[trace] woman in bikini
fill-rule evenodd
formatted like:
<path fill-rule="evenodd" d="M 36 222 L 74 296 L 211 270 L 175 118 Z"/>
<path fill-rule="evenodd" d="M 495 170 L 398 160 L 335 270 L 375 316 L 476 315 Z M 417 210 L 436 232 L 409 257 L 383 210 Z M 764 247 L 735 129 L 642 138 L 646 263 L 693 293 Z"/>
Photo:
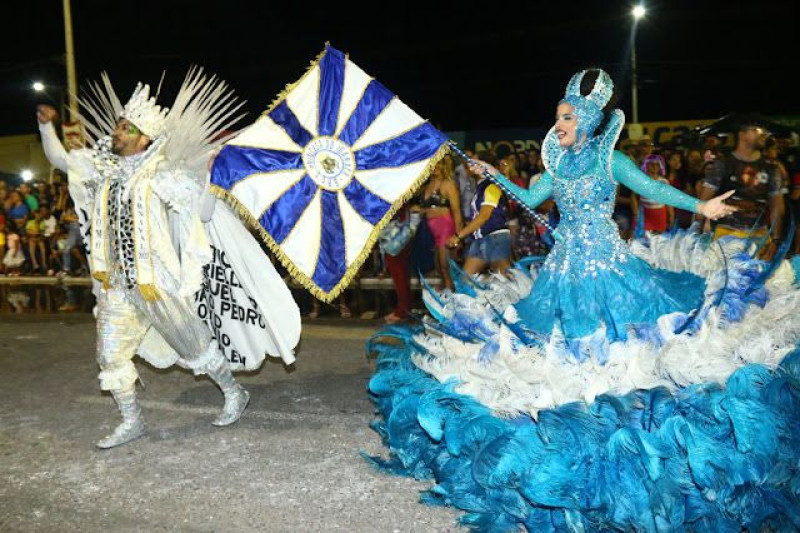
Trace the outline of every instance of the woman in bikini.
<path fill-rule="evenodd" d="M 453 165 L 451 157 L 445 157 L 435 168 L 431 178 L 424 188 L 420 206 L 426 218 L 426 222 L 434 238 L 435 248 L 435 263 L 437 271 L 441 276 L 445 287 L 453 291 L 454 285 L 449 273 L 448 259 L 450 258 L 450 252 L 446 245 L 449 238 L 462 228 L 462 219 L 459 190 L 453 178 Z"/>

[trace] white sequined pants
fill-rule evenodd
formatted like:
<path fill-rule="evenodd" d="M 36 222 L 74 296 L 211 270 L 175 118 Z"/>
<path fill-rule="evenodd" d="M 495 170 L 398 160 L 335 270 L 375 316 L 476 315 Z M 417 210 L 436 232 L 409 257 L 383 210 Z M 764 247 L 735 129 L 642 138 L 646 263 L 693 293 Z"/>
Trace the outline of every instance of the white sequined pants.
<path fill-rule="evenodd" d="M 144 300 L 137 289 L 126 289 L 118 276 L 113 276 L 110 288 L 101 292 L 98 298 L 97 331 L 97 358 L 101 371 L 99 375 L 102 390 L 130 390 L 139 376 L 132 360 L 147 330 L 152 326 L 181 357 L 183 365 L 192 369 L 195 374 L 207 373 L 207 369 L 218 367 L 222 356 L 217 349 L 217 344 L 207 326 L 196 314 L 189 301 L 175 296 L 177 289 L 171 294 L 163 290 L 159 291 L 160 299 L 150 302 Z"/>

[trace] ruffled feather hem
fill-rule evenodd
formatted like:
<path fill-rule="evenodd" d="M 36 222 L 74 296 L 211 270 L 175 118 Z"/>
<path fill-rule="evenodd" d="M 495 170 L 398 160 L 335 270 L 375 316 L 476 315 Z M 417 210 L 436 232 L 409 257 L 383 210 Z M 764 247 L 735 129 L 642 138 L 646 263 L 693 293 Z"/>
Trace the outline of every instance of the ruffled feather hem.
<path fill-rule="evenodd" d="M 533 532 L 660 531 L 730 532 L 751 531 L 798 531 L 800 525 L 800 350 L 794 350 L 774 370 L 763 364 L 750 364 L 732 371 L 724 387 L 712 382 L 671 391 L 664 387 L 633 391 L 622 396 L 598 395 L 591 404 L 576 401 L 539 413 L 538 421 L 527 415 L 500 418 L 490 407 L 456 391 L 456 382 L 443 382 L 421 370 L 411 358 L 422 349 L 414 337 L 419 332 L 409 328 L 388 328 L 375 337 L 397 337 L 401 342 L 379 344 L 374 337 L 367 348 L 378 352 L 377 370 L 368 387 L 381 419 L 372 424 L 392 453 L 389 460 L 367 457 L 382 470 L 434 481 L 435 485 L 421 496 L 422 503 L 453 506 L 466 511 L 460 523 L 479 531 L 498 532 L 525 530 Z"/>
<path fill-rule="evenodd" d="M 800 322 L 795 315 L 800 306 L 800 290 L 795 283 L 797 274 L 788 261 L 781 264 L 762 288 L 751 290 L 764 265 L 744 254 L 745 241 L 731 240 L 720 243 L 721 250 L 708 246 L 694 235 L 684 234 L 672 237 L 658 236 L 650 239 L 647 246 L 634 242 L 632 252 L 657 268 L 690 272 L 706 279 L 705 304 L 692 315 L 677 313 L 661 316 L 655 324 L 632 324 L 625 341 L 610 342 L 604 327 L 581 339 L 565 339 L 556 328 L 548 338 L 539 338 L 521 326 L 512 304 L 529 292 L 533 282 L 518 270 L 510 280 L 495 278 L 469 287 L 470 294 L 425 294 L 426 303 L 436 320 L 425 321 L 425 330 L 417 333 L 413 342 L 420 347 L 410 355 L 417 366 L 442 382 L 455 381 L 457 392 L 472 396 L 498 414 L 510 417 L 524 412 L 535 417 L 540 410 L 575 401 L 593 402 L 600 393 L 623 394 L 633 390 L 664 387 L 672 392 L 695 383 L 724 383 L 737 369 L 754 362 L 773 369 L 800 341 Z"/>

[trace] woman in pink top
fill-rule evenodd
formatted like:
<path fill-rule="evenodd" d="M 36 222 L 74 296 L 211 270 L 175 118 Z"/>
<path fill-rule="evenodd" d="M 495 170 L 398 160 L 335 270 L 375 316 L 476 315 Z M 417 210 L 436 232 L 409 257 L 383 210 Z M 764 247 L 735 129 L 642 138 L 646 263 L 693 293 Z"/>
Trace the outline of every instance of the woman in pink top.
<path fill-rule="evenodd" d="M 667 231 L 672 224 L 674 219 L 674 208 L 670 206 L 633 194 L 632 197 L 633 207 L 637 217 L 644 216 L 644 230 L 654 233 L 661 233 Z M 643 172 L 652 179 L 666 184 L 670 184 L 666 178 L 666 167 L 663 156 L 651 154 L 645 157 L 641 167 Z"/>
<path fill-rule="evenodd" d="M 453 290 L 454 286 L 449 273 L 449 265 L 450 251 L 447 247 L 447 240 L 462 228 L 462 216 L 459 190 L 453 177 L 453 166 L 452 159 L 446 157 L 437 164 L 430 179 L 424 189 L 419 205 L 426 218 L 426 222 L 434 238 L 435 248 L 435 264 L 438 271 L 446 288 Z"/>

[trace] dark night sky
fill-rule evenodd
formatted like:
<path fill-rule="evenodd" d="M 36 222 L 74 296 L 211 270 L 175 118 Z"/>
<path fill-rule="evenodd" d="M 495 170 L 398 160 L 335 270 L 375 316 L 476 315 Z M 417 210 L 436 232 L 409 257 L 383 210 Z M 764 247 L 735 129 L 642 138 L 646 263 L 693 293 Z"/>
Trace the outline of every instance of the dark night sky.
<path fill-rule="evenodd" d="M 295 2 L 193 1 L 131 2 L 72 0 L 78 80 L 95 79 L 107 69 L 124 102 L 139 79 L 157 84 L 162 70 L 167 71 L 165 104 L 190 64 L 200 64 L 227 80 L 248 103 L 249 121 L 253 121 L 285 84 L 296 80 L 327 41 L 350 54 L 351 59 L 401 97 L 411 107 L 445 130 L 548 125 L 568 77 L 579 68 L 598 65 L 606 68 L 619 83 L 624 111 L 630 110 L 627 80 L 631 1 L 546 2 L 525 1 L 484 3 L 478 8 L 451 10 L 458 2 L 415 4 L 404 2 L 379 3 L 370 11 Z M 763 0 L 759 2 L 649 0 L 647 18 L 639 25 L 637 45 L 642 81 L 640 88 L 640 117 L 642 121 L 717 117 L 734 110 L 781 114 L 800 114 L 800 91 L 794 78 L 800 69 L 799 1 Z M 29 87 L 34 79 L 64 84 L 62 2 L 34 0 L 14 4 L 19 14 L 4 17 L 0 63 L 0 134 L 35 133 L 33 110 L 37 100 Z"/>

